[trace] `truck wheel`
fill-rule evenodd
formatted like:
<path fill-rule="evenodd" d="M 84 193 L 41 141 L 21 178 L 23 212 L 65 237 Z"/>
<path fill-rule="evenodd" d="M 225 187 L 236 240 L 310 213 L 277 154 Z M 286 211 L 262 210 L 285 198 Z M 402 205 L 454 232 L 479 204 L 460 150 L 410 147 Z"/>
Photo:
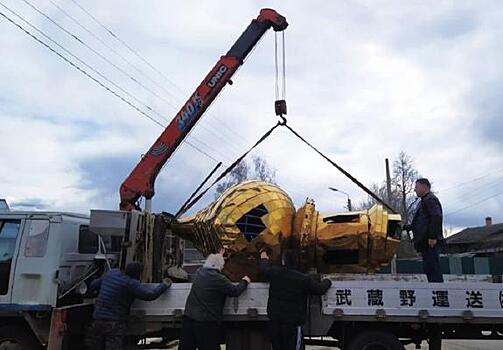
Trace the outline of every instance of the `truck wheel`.
<path fill-rule="evenodd" d="M 364 331 L 357 334 L 354 338 L 349 344 L 346 350 L 403 350 L 405 349 L 403 345 L 396 336 L 389 332 L 383 331 Z"/>
<path fill-rule="evenodd" d="M 31 332 L 27 329 L 21 326 L 5 326 L 0 328 L 0 350 L 38 350 L 42 348 Z"/>

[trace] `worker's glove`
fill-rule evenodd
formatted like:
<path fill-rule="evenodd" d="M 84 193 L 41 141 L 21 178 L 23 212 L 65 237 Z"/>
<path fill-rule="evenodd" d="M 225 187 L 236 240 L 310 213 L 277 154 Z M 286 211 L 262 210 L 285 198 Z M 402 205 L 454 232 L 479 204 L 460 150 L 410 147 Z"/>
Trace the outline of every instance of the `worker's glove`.
<path fill-rule="evenodd" d="M 407 224 L 403 225 L 402 229 L 405 231 L 409 232 L 412 231 L 412 225 L 410 224 Z"/>
<path fill-rule="evenodd" d="M 258 252 L 262 252 L 263 250 L 267 248 L 267 246 L 263 241 L 259 241 L 255 243 L 255 246 Z"/>
<path fill-rule="evenodd" d="M 266 258 L 268 259 L 272 254 L 272 250 L 266 243 L 262 241 L 258 241 L 255 245 L 255 247 L 259 253 L 260 258 Z M 267 256 L 267 257 L 262 256 L 264 255 L 264 251 Z"/>
<path fill-rule="evenodd" d="M 162 283 L 168 287 L 168 288 L 172 285 L 172 281 L 171 279 L 166 277 L 166 278 L 163 279 Z"/>

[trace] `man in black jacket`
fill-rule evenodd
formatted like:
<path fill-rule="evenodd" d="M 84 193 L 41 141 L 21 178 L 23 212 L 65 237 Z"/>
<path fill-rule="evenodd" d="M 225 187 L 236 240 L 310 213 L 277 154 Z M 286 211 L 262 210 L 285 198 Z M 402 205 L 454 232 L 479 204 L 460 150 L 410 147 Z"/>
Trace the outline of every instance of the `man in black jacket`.
<path fill-rule="evenodd" d="M 261 254 L 261 259 L 259 263 L 259 272 L 270 282 L 267 312 L 269 319 L 269 331 L 273 349 L 276 350 L 296 350 L 301 349 L 302 343 L 302 336 L 301 325 L 306 322 L 307 295 L 324 295 L 331 286 L 331 281 L 327 279 L 317 282 L 309 276 L 297 270 L 299 262 L 299 255 L 296 249 L 287 249 L 283 252 L 282 259 L 282 266 L 275 266 L 271 265 L 268 255 L 264 250 Z"/>
<path fill-rule="evenodd" d="M 220 349 L 221 331 L 221 327 L 224 303 L 227 296 L 236 297 L 240 295 L 247 287 L 250 282 L 250 278 L 245 275 L 238 284 L 233 284 L 221 271 L 224 266 L 223 250 L 217 254 L 210 254 L 207 258 L 203 266 L 197 270 L 193 280 L 191 290 L 187 299 L 184 313 L 179 350 L 211 350 Z"/>
<path fill-rule="evenodd" d="M 422 254 L 423 268 L 429 282 L 443 282 L 443 277 L 441 271 L 439 259 L 438 246 L 439 242 L 443 241 L 442 226 L 442 221 L 443 217 L 441 204 L 439 200 L 431 191 L 431 186 L 429 180 L 425 178 L 421 178 L 416 181 L 415 188 L 416 195 L 421 199 L 411 224 L 408 228 L 413 230 L 414 237 L 413 239 L 416 250 Z"/>

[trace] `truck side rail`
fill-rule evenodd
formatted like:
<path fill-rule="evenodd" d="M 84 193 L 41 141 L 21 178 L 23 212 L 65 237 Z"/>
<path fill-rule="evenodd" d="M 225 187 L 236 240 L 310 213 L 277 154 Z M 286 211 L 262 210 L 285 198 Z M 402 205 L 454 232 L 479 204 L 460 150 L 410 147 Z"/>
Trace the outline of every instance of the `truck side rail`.
<path fill-rule="evenodd" d="M 503 284 L 486 282 L 448 282 L 440 283 L 389 281 L 358 281 L 333 281 L 333 286 L 322 299 L 322 314 L 330 315 L 339 320 L 378 320 L 389 321 L 406 319 L 426 322 L 434 320 L 436 322 L 492 322 L 496 319 L 503 321 Z"/>
<path fill-rule="evenodd" d="M 175 283 L 160 297 L 153 301 L 147 302 L 138 300 L 134 302 L 131 308 L 131 316 L 160 317 L 173 318 L 182 317 L 185 305 L 191 287 L 191 283 Z M 224 317 L 232 319 L 249 318 L 256 319 L 265 317 L 267 314 L 267 304 L 269 287 L 268 283 L 251 283 L 248 287 L 239 297 L 233 298 L 227 298 L 224 308 Z"/>
<path fill-rule="evenodd" d="M 321 298 L 321 317 L 332 320 L 349 320 L 431 322 L 468 322 L 489 323 L 498 320 L 503 321 L 503 284 L 499 283 L 463 281 L 436 283 L 383 280 L 372 281 L 332 279 L 333 284 L 329 291 Z M 191 283 L 176 283 L 158 299 L 152 302 L 135 301 L 131 310 L 132 315 L 172 319 L 183 315 L 186 300 L 191 288 Z M 224 317 L 229 320 L 240 319 L 267 319 L 268 283 L 251 283 L 245 292 L 237 298 L 227 298 L 224 310 Z"/>

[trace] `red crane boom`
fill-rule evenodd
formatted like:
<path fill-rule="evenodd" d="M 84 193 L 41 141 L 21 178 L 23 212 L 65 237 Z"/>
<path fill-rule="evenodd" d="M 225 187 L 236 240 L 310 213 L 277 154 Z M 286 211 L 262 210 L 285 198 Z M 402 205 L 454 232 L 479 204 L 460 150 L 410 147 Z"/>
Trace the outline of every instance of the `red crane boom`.
<path fill-rule="evenodd" d="M 285 18 L 272 9 L 262 9 L 258 17 L 253 20 L 231 48 L 226 55 L 222 56 L 159 137 L 125 180 L 120 187 L 120 209 L 129 211 L 135 209 L 139 209 L 136 203 L 141 196 L 150 199 L 154 196 L 154 185 L 156 178 L 162 167 L 221 91 L 226 83 L 232 83 L 231 78 L 237 69 L 242 65 L 243 61 L 267 30 L 272 27 L 276 31 L 283 31 L 288 25 Z"/>

